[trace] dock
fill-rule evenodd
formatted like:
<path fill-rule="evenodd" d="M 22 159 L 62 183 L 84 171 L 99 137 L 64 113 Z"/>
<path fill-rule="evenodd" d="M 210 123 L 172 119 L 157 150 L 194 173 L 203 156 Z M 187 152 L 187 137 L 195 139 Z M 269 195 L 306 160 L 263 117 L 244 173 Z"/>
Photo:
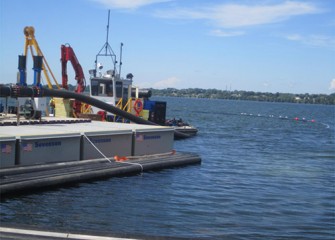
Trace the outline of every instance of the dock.
<path fill-rule="evenodd" d="M 1 197 L 13 194 L 24 193 L 28 191 L 37 190 L 60 186 L 68 184 L 100 179 L 104 179 L 118 176 L 135 175 L 150 171 L 201 163 L 201 159 L 198 155 L 191 153 L 184 153 L 173 152 L 169 153 L 137 157 L 126 160 L 114 161 L 116 160 L 109 161 L 105 159 L 100 159 L 77 161 L 49 164 L 2 169 L 0 171 L 0 193 Z"/>
<path fill-rule="evenodd" d="M 79 120 L 74 122 L 70 119 L 45 119 L 46 123 L 26 122 L 17 126 L 6 123 L 0 127 L 0 191 L 1 197 L 29 192 L 42 189 L 93 180 L 120 176 L 140 174 L 144 172 L 201 163 L 201 158 L 195 153 L 176 152 L 173 148 L 174 142 L 174 129 L 170 127 L 141 125 Z"/>
<path fill-rule="evenodd" d="M 102 158 L 113 158 L 116 156 L 138 156 L 165 153 L 173 151 L 174 137 L 174 129 L 169 127 L 154 126 L 135 124 L 129 124 L 93 121 L 91 122 L 67 122 L 63 119 L 61 122 L 42 124 L 31 124 L 15 126 L 0 126 L 0 142 L 1 146 L 0 159 L 0 168 L 19 166 L 25 166 L 48 163 L 77 161 Z"/>

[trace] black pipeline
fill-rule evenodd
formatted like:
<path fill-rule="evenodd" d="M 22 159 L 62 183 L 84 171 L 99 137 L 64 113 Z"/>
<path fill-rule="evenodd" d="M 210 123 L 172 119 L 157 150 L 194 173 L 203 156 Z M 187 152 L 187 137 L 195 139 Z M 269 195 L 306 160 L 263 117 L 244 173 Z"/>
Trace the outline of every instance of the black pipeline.
<path fill-rule="evenodd" d="M 44 88 L 32 87 L 16 86 L 18 85 L 8 86 L 0 85 L 0 97 L 10 97 L 14 98 L 21 97 L 58 97 L 67 99 L 72 98 L 85 103 L 96 107 L 113 114 L 120 116 L 138 124 L 153 125 L 160 126 L 157 124 L 146 120 L 129 113 L 111 105 L 86 95 L 68 91 L 66 90 L 59 90 Z M 181 139 L 189 137 L 189 135 L 180 132 L 175 130 L 174 134 L 175 138 Z"/>

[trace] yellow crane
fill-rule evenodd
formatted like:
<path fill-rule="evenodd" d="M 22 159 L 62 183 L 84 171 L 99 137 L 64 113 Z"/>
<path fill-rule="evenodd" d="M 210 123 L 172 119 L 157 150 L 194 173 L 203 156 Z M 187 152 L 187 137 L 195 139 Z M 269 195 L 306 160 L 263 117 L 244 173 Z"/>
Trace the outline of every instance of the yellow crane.
<path fill-rule="evenodd" d="M 52 89 L 53 88 L 50 79 L 48 72 L 49 72 L 52 78 L 58 89 L 60 89 L 61 88 L 57 81 L 48 64 L 41 50 L 35 37 L 35 31 L 34 27 L 30 26 L 26 26 L 24 29 L 25 41 L 24 52 L 24 56 L 27 56 L 29 48 L 32 56 L 33 58 L 34 54 L 33 47 L 34 47 L 37 56 L 43 56 L 42 69 L 43 72 L 48 85 L 48 88 Z"/>

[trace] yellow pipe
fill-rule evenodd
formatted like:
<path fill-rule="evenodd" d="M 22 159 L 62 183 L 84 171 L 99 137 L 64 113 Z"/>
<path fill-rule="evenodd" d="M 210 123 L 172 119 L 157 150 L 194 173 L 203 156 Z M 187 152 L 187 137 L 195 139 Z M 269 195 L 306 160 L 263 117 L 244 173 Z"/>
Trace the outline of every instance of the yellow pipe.
<path fill-rule="evenodd" d="M 132 98 L 129 98 L 126 105 L 124 106 L 123 110 L 125 110 L 130 113 L 131 112 Z"/>
<path fill-rule="evenodd" d="M 118 106 L 118 108 L 122 109 L 122 105 L 123 99 L 121 98 L 116 105 L 117 108 Z"/>

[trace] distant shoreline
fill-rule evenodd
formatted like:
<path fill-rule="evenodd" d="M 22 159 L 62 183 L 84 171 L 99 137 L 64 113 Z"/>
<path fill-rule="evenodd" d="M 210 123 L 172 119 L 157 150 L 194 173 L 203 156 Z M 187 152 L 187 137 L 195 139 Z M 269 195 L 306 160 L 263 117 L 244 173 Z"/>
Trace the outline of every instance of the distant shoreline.
<path fill-rule="evenodd" d="M 250 91 L 231 91 L 212 89 L 202 89 L 198 88 L 178 89 L 173 88 L 161 89 L 151 89 L 153 97 L 154 96 L 183 97 L 217 99 L 240 100 L 258 101 L 265 102 L 282 102 L 291 103 L 312 104 L 316 104 L 335 105 L 335 93 L 329 94 L 309 94 L 307 93 L 303 94 L 281 93 L 256 92 Z"/>
<path fill-rule="evenodd" d="M 310 104 L 314 104 L 335 105 L 335 93 L 329 94 L 311 94 L 307 93 L 303 94 L 283 93 L 256 92 L 252 91 L 246 91 L 238 90 L 230 91 L 226 90 L 210 89 L 193 88 L 183 89 L 178 89 L 172 88 L 160 89 L 148 88 L 152 91 L 152 96 L 181 97 L 195 98 L 216 99 L 239 100 L 255 101 L 266 102 L 278 102 L 293 103 Z M 74 91 L 76 86 L 69 84 L 69 91 Z M 89 86 L 87 86 L 84 92 L 88 92 Z"/>

